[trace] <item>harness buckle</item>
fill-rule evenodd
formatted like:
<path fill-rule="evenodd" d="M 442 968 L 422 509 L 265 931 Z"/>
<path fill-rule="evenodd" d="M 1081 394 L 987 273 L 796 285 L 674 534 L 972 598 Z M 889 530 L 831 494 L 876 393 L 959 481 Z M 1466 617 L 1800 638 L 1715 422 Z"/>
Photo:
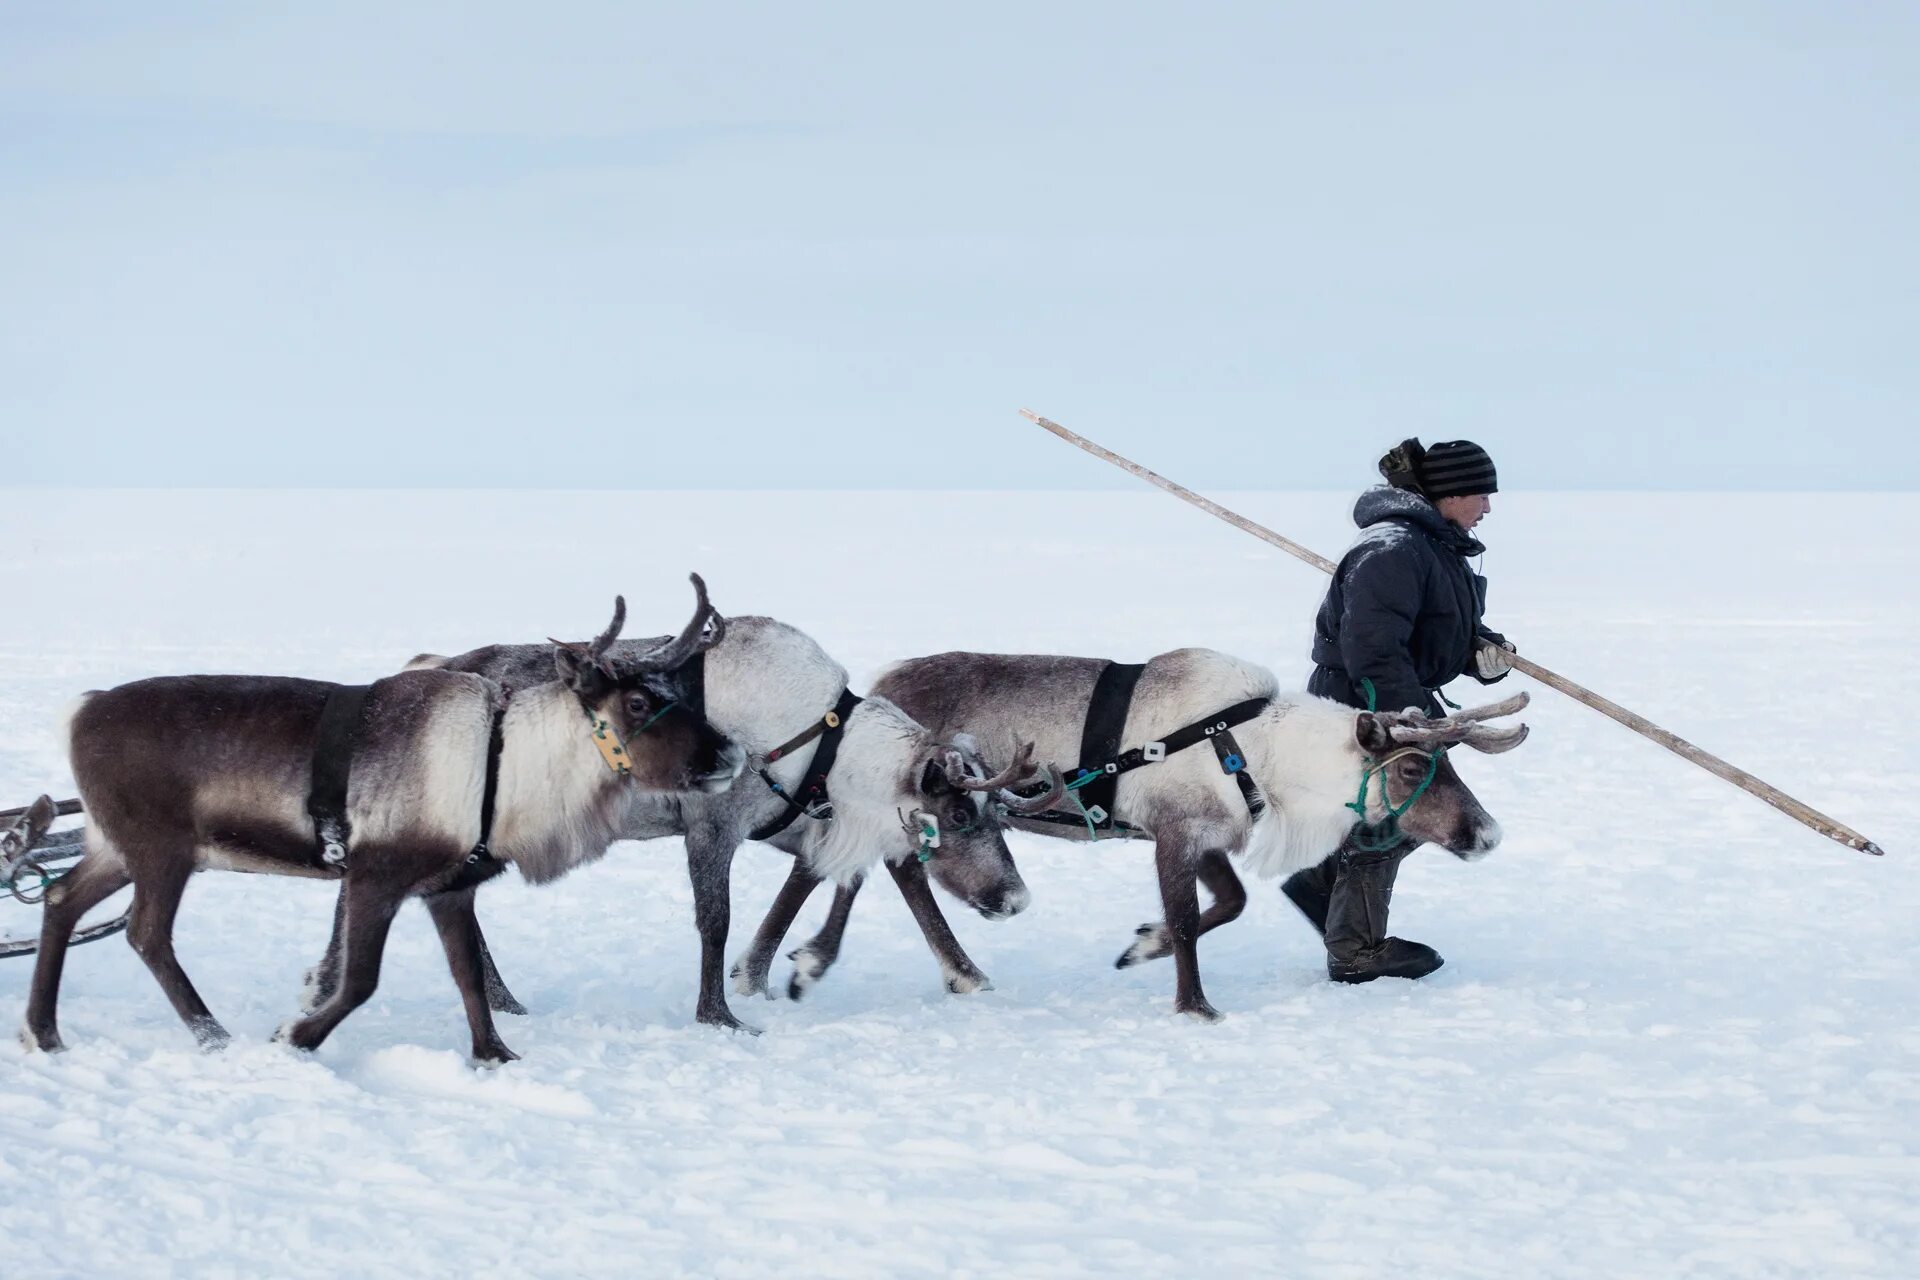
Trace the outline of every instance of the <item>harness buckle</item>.
<path fill-rule="evenodd" d="M 1103 772 L 1108 775 L 1116 775 L 1119 771 L 1117 762 L 1107 762 L 1103 767 Z"/>
<path fill-rule="evenodd" d="M 1245 768 L 1245 761 L 1241 756 L 1235 753 L 1230 753 L 1222 758 L 1222 765 L 1227 774 L 1237 774 Z"/>
<path fill-rule="evenodd" d="M 343 866 L 347 860 L 348 851 L 346 846 L 347 834 L 343 829 L 343 825 L 335 816 L 321 820 L 317 834 L 321 847 L 321 858 L 325 864 L 335 867 Z"/>
<path fill-rule="evenodd" d="M 1096 826 L 1105 823 L 1108 819 L 1109 815 L 1103 807 L 1097 804 L 1086 809 L 1086 817 Z"/>
<path fill-rule="evenodd" d="M 1147 762 L 1160 762 L 1165 760 L 1167 754 L 1165 741 L 1153 741 L 1145 744 L 1142 750 L 1143 760 Z"/>

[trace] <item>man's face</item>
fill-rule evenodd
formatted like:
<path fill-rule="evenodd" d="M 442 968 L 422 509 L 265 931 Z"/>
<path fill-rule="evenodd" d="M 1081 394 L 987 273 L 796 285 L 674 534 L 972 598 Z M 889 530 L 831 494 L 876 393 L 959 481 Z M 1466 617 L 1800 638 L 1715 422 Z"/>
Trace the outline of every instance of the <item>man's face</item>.
<path fill-rule="evenodd" d="M 1471 531 L 1491 510 L 1491 496 L 1482 494 L 1447 497 L 1438 500 L 1435 505 L 1444 518 L 1464 530 Z"/>

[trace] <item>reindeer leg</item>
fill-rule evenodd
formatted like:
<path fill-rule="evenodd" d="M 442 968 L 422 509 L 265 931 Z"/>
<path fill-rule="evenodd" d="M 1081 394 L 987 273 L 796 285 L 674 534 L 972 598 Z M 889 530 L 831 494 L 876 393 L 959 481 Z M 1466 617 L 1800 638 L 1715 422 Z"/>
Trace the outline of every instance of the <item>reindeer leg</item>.
<path fill-rule="evenodd" d="M 309 1015 L 282 1027 L 275 1037 L 308 1052 L 318 1047 L 347 1015 L 366 1001 L 376 989 L 385 942 L 394 916 L 405 895 L 404 887 L 349 874 L 342 891 L 345 902 L 344 957 L 340 985 L 326 1003 Z"/>
<path fill-rule="evenodd" d="M 1218 1021 L 1223 1016 L 1210 1005 L 1203 993 L 1197 963 L 1197 940 L 1199 932 L 1198 890 L 1196 880 L 1196 858 L 1186 842 L 1173 835 L 1161 835 L 1156 844 L 1155 858 L 1164 911 L 1176 964 L 1176 1011 L 1209 1022 Z"/>
<path fill-rule="evenodd" d="M 740 1022 L 729 1009 L 724 990 L 724 953 L 730 922 L 730 878 L 732 858 L 739 842 L 736 834 L 724 833 L 710 822 L 691 824 L 686 838 L 689 872 L 693 890 L 696 926 L 701 940 L 701 974 L 696 1019 L 701 1023 L 759 1035 L 759 1029 Z"/>
<path fill-rule="evenodd" d="M 198 994 L 173 952 L 173 927 L 181 897 L 194 869 L 189 860 L 165 858 L 143 861 L 144 876 L 136 874 L 127 936 L 134 951 L 141 957 L 202 1049 L 216 1050 L 224 1047 L 231 1038 Z"/>
<path fill-rule="evenodd" d="M 1198 932 L 1201 936 L 1239 917 L 1248 901 L 1246 891 L 1225 852 L 1210 849 L 1201 856 L 1196 871 L 1199 880 L 1213 896 L 1213 901 L 1199 917 Z M 1165 924 L 1161 922 L 1148 922 L 1136 929 L 1136 941 L 1115 961 L 1115 967 L 1122 969 L 1172 954 L 1173 949 Z"/>
<path fill-rule="evenodd" d="M 56 1007 L 64 960 L 73 931 L 84 914 L 131 881 L 124 869 L 96 855 L 88 855 L 47 890 L 41 935 L 21 1040 L 26 1047 L 53 1053 L 65 1048 L 57 1030 Z"/>
<path fill-rule="evenodd" d="M 302 1013 L 311 1013 L 332 998 L 338 988 L 344 942 L 344 929 L 346 914 L 346 894 L 344 883 L 336 899 L 332 930 L 326 950 L 321 960 L 304 974 L 300 1002 Z"/>
<path fill-rule="evenodd" d="M 887 862 L 887 867 L 942 971 L 947 990 L 955 995 L 994 989 L 990 979 L 974 965 L 953 933 L 930 887 L 924 866 L 915 859 L 899 863 Z"/>
<path fill-rule="evenodd" d="M 344 941 L 345 897 L 344 890 L 336 901 L 333 929 L 326 952 L 321 961 L 305 973 L 300 1005 L 302 1013 L 311 1013 L 329 1000 L 337 989 Z M 479 939 L 484 987 L 490 1008 L 493 1012 L 526 1015 L 528 1010 L 511 992 L 499 974 L 483 935 Z M 479 928 L 476 915 L 473 927 Z"/>
<path fill-rule="evenodd" d="M 847 886 L 837 886 L 826 922 L 814 937 L 790 953 L 788 958 L 795 962 L 795 968 L 789 980 L 788 997 L 796 1001 L 827 972 L 837 958 L 853 903 L 864 881 L 863 874 Z"/>
<path fill-rule="evenodd" d="M 736 962 L 731 972 L 735 992 L 742 995 L 759 994 L 773 999 L 768 983 L 772 960 L 781 942 L 806 900 L 822 881 L 811 870 L 804 858 L 796 856 L 790 874 L 761 924 L 747 953 Z"/>
<path fill-rule="evenodd" d="M 464 1004 L 472 1038 L 472 1058 L 479 1064 L 498 1065 L 519 1058 L 501 1040 L 493 1022 L 487 986 L 484 943 L 474 910 L 474 890 L 470 889 L 426 897 L 426 903 L 442 942 L 450 968 Z"/>
<path fill-rule="evenodd" d="M 476 916 L 475 929 L 478 938 L 485 992 L 490 1008 L 494 1012 L 525 1016 L 529 1011 L 512 993 L 499 973 L 483 934 L 480 934 Z"/>

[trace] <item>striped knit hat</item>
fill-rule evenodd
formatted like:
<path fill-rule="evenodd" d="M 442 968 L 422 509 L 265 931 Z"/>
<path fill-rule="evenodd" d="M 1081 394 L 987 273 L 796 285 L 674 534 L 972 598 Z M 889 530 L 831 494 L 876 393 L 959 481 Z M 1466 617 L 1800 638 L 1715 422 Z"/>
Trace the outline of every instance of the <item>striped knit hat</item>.
<path fill-rule="evenodd" d="M 1456 496 L 1491 494 L 1498 491 L 1496 470 L 1490 456 L 1479 446 L 1469 441 L 1438 442 L 1424 449 L 1415 438 L 1403 442 L 1381 460 L 1380 471 L 1396 487 L 1415 490 L 1433 501 Z"/>

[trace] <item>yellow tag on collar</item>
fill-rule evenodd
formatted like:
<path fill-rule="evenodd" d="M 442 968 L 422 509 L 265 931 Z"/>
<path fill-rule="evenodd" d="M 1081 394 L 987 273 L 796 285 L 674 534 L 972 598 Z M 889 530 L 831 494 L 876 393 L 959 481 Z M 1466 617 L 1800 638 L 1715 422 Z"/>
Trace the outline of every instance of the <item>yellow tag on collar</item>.
<path fill-rule="evenodd" d="M 609 767 L 617 774 L 623 777 L 631 775 L 630 759 L 624 745 L 613 731 L 609 721 L 596 716 L 594 720 L 593 741 Z"/>

